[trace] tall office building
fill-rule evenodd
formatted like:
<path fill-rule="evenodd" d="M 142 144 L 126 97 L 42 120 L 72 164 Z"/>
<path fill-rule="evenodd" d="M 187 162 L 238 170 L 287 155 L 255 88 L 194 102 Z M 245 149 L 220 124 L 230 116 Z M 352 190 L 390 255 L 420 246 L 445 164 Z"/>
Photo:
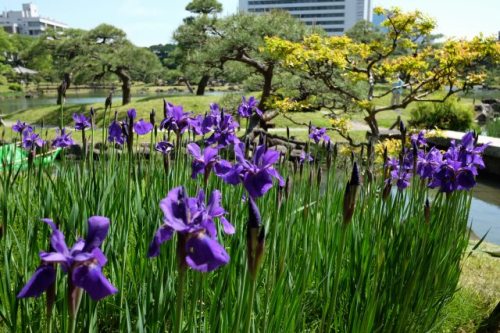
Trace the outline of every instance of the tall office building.
<path fill-rule="evenodd" d="M 0 16 L 0 28 L 2 28 L 9 33 L 14 33 L 34 36 L 39 35 L 48 29 L 61 30 L 69 27 L 65 24 L 54 20 L 50 18 L 40 16 L 36 5 L 30 3 L 22 4 L 22 10 L 18 11 L 4 11 Z"/>
<path fill-rule="evenodd" d="M 261 13 L 273 10 L 284 10 L 289 12 L 292 16 L 296 17 L 308 25 L 313 25 L 321 27 L 330 35 L 340 35 L 353 26 L 360 20 L 366 20 L 371 21 L 372 15 L 371 0 L 239 0 L 239 10 L 252 13 Z"/>

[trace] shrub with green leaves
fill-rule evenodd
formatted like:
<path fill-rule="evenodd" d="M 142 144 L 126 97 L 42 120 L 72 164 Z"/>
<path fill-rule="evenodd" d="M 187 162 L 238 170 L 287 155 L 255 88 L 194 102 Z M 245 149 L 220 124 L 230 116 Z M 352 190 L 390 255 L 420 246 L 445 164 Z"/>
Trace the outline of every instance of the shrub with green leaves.
<path fill-rule="evenodd" d="M 418 128 L 432 129 L 436 128 L 443 129 L 461 131 L 465 131 L 471 129 L 473 126 L 474 113 L 472 108 L 462 104 L 456 99 L 450 99 L 443 103 L 419 103 L 415 105 L 415 108 L 411 110 L 411 116 L 409 124 Z"/>
<path fill-rule="evenodd" d="M 8 85 L 9 90 L 13 91 L 17 91 L 18 92 L 23 90 L 22 86 L 20 84 L 16 83 L 12 83 Z"/>

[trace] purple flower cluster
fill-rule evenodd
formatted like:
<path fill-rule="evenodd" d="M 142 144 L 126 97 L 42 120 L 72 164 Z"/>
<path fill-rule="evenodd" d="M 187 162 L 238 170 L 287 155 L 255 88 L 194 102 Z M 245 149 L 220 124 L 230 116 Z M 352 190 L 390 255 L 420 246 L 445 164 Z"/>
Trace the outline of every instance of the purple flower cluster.
<path fill-rule="evenodd" d="M 181 186 L 171 190 L 166 197 L 159 203 L 164 215 L 163 224 L 156 233 L 148 251 L 148 257 L 159 256 L 161 244 L 171 239 L 175 231 L 183 242 L 182 255 L 186 264 L 193 269 L 204 272 L 208 272 L 228 263 L 230 258 L 224 248 L 217 240 L 217 230 L 215 224 L 215 218 L 219 219 L 226 234 L 233 234 L 236 230 L 224 216 L 226 212 L 221 205 L 221 193 L 217 190 L 212 192 L 207 204 L 205 204 L 205 194 L 201 189 L 196 197 L 187 197 L 185 189 Z"/>
<path fill-rule="evenodd" d="M 22 134 L 26 130 L 30 132 L 34 131 L 33 130 L 32 126 L 30 126 L 30 125 L 20 121 L 21 120 L 17 120 L 16 124 L 13 125 L 12 128 L 13 131 Z"/>
<path fill-rule="evenodd" d="M 173 150 L 174 146 L 173 144 L 168 142 L 169 141 L 159 141 L 155 146 L 155 150 L 163 154 L 163 155 L 167 155 Z"/>
<path fill-rule="evenodd" d="M 245 97 L 246 96 L 242 96 L 242 103 L 239 105 L 238 110 L 238 114 L 243 118 L 249 118 L 251 117 L 253 112 L 254 112 L 260 117 L 262 117 L 263 113 L 258 107 L 259 101 L 254 98 L 256 97 L 251 96 L 247 101 Z"/>
<path fill-rule="evenodd" d="M 188 130 L 191 119 L 190 118 L 191 113 L 184 111 L 182 106 L 176 106 L 170 103 L 164 102 L 164 118 L 160 124 L 160 128 L 172 131 L 179 137 L 187 130 Z"/>
<path fill-rule="evenodd" d="M 84 130 L 91 127 L 91 123 L 89 119 L 83 114 L 79 114 L 75 113 L 73 115 L 73 119 L 75 123 L 75 129 L 78 130 Z"/>
<path fill-rule="evenodd" d="M 116 120 L 112 121 L 108 129 L 108 141 L 112 143 L 116 143 L 122 146 L 125 142 L 125 136 L 122 124 L 118 121 L 115 119 Z"/>
<path fill-rule="evenodd" d="M 74 145 L 74 141 L 71 137 L 71 132 L 67 133 L 65 127 L 61 130 L 57 129 L 56 131 L 58 135 L 54 140 L 52 144 L 53 147 L 61 148 L 65 148 Z"/>
<path fill-rule="evenodd" d="M 22 140 L 21 144 L 23 148 L 29 151 L 33 151 L 37 148 L 42 148 L 45 142 L 38 134 L 34 133 L 34 130 L 32 126 L 19 120 L 12 126 L 12 130 L 17 133 L 21 134 Z"/>
<path fill-rule="evenodd" d="M 142 119 L 134 123 L 134 121 L 137 116 L 136 110 L 132 108 L 127 111 L 127 119 L 121 122 L 117 120 L 117 113 L 115 113 L 115 118 L 111 123 L 108 129 L 108 141 L 112 143 L 116 143 L 122 146 L 129 137 L 132 131 L 141 136 L 150 133 L 154 128 L 153 124 Z"/>
<path fill-rule="evenodd" d="M 413 149 L 405 149 L 398 159 L 388 159 L 386 166 L 390 172 L 390 177 L 387 182 L 395 182 L 398 188 L 402 190 L 410 185 L 410 181 L 414 174 L 418 175 L 421 179 L 427 180 L 429 188 L 439 188 L 440 192 L 450 193 L 457 190 L 468 190 L 476 185 L 475 177 L 478 173 L 478 169 L 484 168 L 484 162 L 481 155 L 487 147 L 487 144 L 476 147 L 475 140 L 473 132 L 466 133 L 462 138 L 459 145 L 453 140 L 449 149 L 444 154 L 434 147 L 426 152 L 423 148 L 427 145 L 423 131 L 417 135 L 413 135 L 411 138 Z"/>
<path fill-rule="evenodd" d="M 312 162 L 314 159 L 311 154 L 304 152 L 306 151 L 301 151 L 299 158 L 299 164 L 303 164 L 307 162 L 308 163 Z"/>
<path fill-rule="evenodd" d="M 313 126 L 311 126 L 309 137 L 309 138 L 313 139 L 316 144 L 317 144 L 322 140 L 324 140 L 326 142 L 330 142 L 330 138 L 326 133 L 326 128 L 317 128 Z"/>
<path fill-rule="evenodd" d="M 38 148 L 42 148 L 45 143 L 46 142 L 42 139 L 41 139 L 39 135 L 33 132 L 27 128 L 22 133 L 22 147 L 27 150 L 31 151 L 35 150 L 38 146 Z"/>
<path fill-rule="evenodd" d="M 227 168 L 227 172 L 220 171 L 223 180 L 232 185 L 236 185 L 242 182 L 250 197 L 254 198 L 261 197 L 271 189 L 273 184 L 273 178 L 278 179 L 279 185 L 284 187 L 285 181 L 273 165 L 279 160 L 280 154 L 277 150 L 268 150 L 265 145 L 258 146 L 254 152 L 251 162 L 245 158 L 245 145 L 241 143 L 234 146 L 234 150 L 237 162 L 233 167 Z M 224 166 L 228 166 L 225 162 Z"/>
<path fill-rule="evenodd" d="M 240 141 L 236 134 L 239 125 L 230 114 L 224 113 L 224 110 L 221 110 L 217 104 L 211 104 L 210 109 L 210 113 L 202 120 L 202 128 L 201 130 L 203 134 L 213 132 L 211 136 L 205 140 L 208 145 L 216 144 L 218 148 L 222 148 L 232 144 L 237 145 Z"/>
<path fill-rule="evenodd" d="M 17 296 L 18 298 L 33 297 L 37 297 L 54 285 L 56 278 L 56 270 L 55 265 L 60 264 L 62 269 L 68 276 L 70 280 L 69 285 L 75 287 L 81 288 L 88 292 L 92 299 L 99 300 L 118 291 L 107 279 L 102 272 L 102 267 L 106 264 L 107 259 L 100 247 L 108 232 L 109 226 L 109 218 L 98 216 L 94 216 L 88 219 L 88 232 L 85 240 L 79 239 L 70 250 L 66 244 L 64 235 L 57 227 L 53 221 L 49 219 L 43 219 L 42 221 L 48 224 L 52 230 L 51 241 L 51 252 L 40 252 L 41 263 L 32 277 L 22 289 Z"/>
<path fill-rule="evenodd" d="M 198 174 L 204 174 L 205 182 L 206 183 L 209 175 L 213 168 L 216 175 L 222 175 L 228 171 L 231 167 L 230 163 L 224 160 L 221 160 L 217 148 L 207 147 L 202 152 L 200 147 L 195 143 L 191 143 L 187 145 L 187 149 L 190 154 L 193 158 L 192 167 L 192 178 L 195 180 Z"/>

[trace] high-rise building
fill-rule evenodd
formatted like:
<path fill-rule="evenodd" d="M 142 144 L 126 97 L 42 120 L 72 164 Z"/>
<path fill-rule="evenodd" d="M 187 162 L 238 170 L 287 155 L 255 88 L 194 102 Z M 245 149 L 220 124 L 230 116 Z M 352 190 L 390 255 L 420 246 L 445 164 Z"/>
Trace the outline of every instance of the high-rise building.
<path fill-rule="evenodd" d="M 18 11 L 4 11 L 0 16 L 0 26 L 9 33 L 15 33 L 34 36 L 39 35 L 48 29 L 61 30 L 69 27 L 65 24 L 54 20 L 50 18 L 40 16 L 36 5 L 30 3 L 22 4 L 22 10 Z"/>
<path fill-rule="evenodd" d="M 290 12 L 291 15 L 301 20 L 306 24 L 321 27 L 330 35 L 338 35 L 342 34 L 356 24 L 359 20 L 366 20 L 371 21 L 372 15 L 371 0 L 239 0 L 239 10 L 252 13 L 261 13 L 273 10 L 284 10 Z"/>

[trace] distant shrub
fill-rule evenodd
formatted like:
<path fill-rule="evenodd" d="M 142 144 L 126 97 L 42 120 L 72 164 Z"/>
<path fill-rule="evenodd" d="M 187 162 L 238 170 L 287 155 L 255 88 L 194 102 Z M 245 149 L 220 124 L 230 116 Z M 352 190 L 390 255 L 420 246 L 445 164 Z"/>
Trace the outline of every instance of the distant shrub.
<path fill-rule="evenodd" d="M 18 91 L 18 92 L 23 90 L 22 86 L 20 84 L 16 83 L 11 83 L 10 85 L 9 83 L 8 89 L 12 91 Z"/>
<path fill-rule="evenodd" d="M 242 101 L 242 94 L 240 93 L 227 93 L 222 96 L 222 97 L 219 102 L 220 106 L 227 112 L 232 114 L 236 114 L 239 106 Z"/>
<path fill-rule="evenodd" d="M 425 128 L 429 129 L 436 128 L 460 131 L 465 131 L 473 127 L 473 123 L 474 113 L 471 107 L 461 104 L 455 99 L 451 99 L 443 103 L 418 103 L 415 108 L 411 111 L 410 125 L 420 128 Z"/>

